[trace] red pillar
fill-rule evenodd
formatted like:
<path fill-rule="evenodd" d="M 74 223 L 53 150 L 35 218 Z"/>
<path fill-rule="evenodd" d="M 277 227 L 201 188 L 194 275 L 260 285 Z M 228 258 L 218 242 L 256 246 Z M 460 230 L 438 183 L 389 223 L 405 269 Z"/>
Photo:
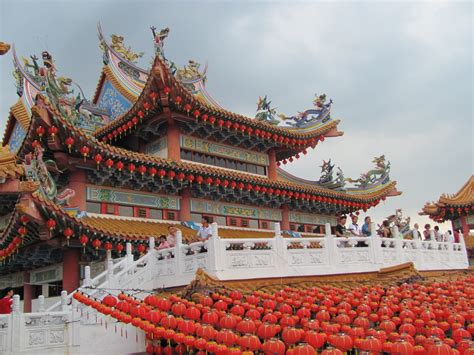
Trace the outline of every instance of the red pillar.
<path fill-rule="evenodd" d="M 180 155 L 180 133 L 179 128 L 174 122 L 168 125 L 167 138 L 167 142 L 168 158 L 174 161 L 179 161 L 181 160 Z"/>
<path fill-rule="evenodd" d="M 80 268 L 79 264 L 80 258 L 80 248 L 68 248 L 64 250 L 63 259 L 63 290 L 65 290 L 69 293 L 73 291 L 79 287 L 80 279 Z"/>
<path fill-rule="evenodd" d="M 26 271 L 25 271 L 23 275 L 23 292 L 24 308 L 23 312 L 28 313 L 32 311 L 32 300 L 33 288 L 31 284 L 30 286 L 30 273 Z"/>
<path fill-rule="evenodd" d="M 283 205 L 281 209 L 282 209 L 282 217 L 281 226 L 281 230 L 290 230 L 289 212 L 289 208 L 288 205 Z"/>
<path fill-rule="evenodd" d="M 78 170 L 73 172 L 69 176 L 69 180 L 70 182 L 68 187 L 75 191 L 75 196 L 71 197 L 69 202 L 72 207 L 77 207 L 81 210 L 86 210 L 86 184 L 87 178 L 84 170 Z"/>
<path fill-rule="evenodd" d="M 464 215 L 460 217 L 461 227 L 463 236 L 465 237 L 469 236 L 469 231 L 470 231 L 469 227 L 467 223 L 467 219 Z"/>
<path fill-rule="evenodd" d="M 277 180 L 277 172 L 276 157 L 276 153 L 274 149 L 270 149 L 268 152 L 269 161 L 268 172 L 268 179 L 271 180 Z"/>
<path fill-rule="evenodd" d="M 185 221 L 190 221 L 191 219 L 191 203 L 190 198 L 191 196 L 188 188 L 183 189 L 183 190 L 181 194 L 180 211 L 180 220 Z"/>

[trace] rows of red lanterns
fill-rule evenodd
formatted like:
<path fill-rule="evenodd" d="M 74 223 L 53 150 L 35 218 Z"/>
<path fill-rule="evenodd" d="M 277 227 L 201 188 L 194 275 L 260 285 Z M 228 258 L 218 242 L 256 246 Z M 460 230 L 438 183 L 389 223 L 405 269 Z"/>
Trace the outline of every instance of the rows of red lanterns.
<path fill-rule="evenodd" d="M 219 118 L 213 115 L 209 115 L 188 103 L 182 105 L 184 99 L 180 96 L 174 96 L 171 100 L 178 108 L 183 109 L 190 116 L 205 123 L 240 134 L 251 136 L 290 147 L 298 151 L 295 158 L 291 157 L 287 160 L 283 160 L 282 163 L 285 164 L 299 158 L 301 153 L 306 155 L 308 147 L 315 148 L 318 142 L 324 142 L 324 136 L 322 135 L 315 137 L 300 139 L 290 138 L 282 134 L 273 133 L 262 129 L 250 127 L 249 125 Z M 137 108 L 137 114 L 130 119 L 101 138 L 102 142 L 110 142 L 119 139 L 125 134 L 130 133 L 133 128 L 142 120 L 149 111 L 153 109 L 155 103 L 158 96 L 158 92 L 152 91 L 149 95 L 151 102 L 147 100 L 143 100 L 140 108 Z M 170 87 L 164 87 L 162 91 L 165 95 L 170 95 L 172 91 Z"/>
<path fill-rule="evenodd" d="M 119 172 L 126 171 L 131 174 L 136 174 L 142 177 L 149 176 L 152 178 L 157 177 L 161 179 L 177 180 L 182 183 L 186 182 L 191 184 L 195 183 L 199 185 L 218 186 L 235 190 L 251 192 L 273 196 L 310 202 L 331 204 L 352 209 L 362 209 L 365 211 L 371 207 L 376 206 L 381 200 L 385 200 L 385 197 L 368 202 L 357 202 L 322 196 L 313 195 L 308 193 L 295 192 L 282 189 L 263 186 L 253 183 L 248 183 L 216 177 L 214 178 L 197 174 L 187 174 L 169 169 L 151 167 L 140 164 L 128 163 L 121 160 L 106 159 L 106 157 L 99 153 L 91 155 L 91 148 L 87 145 L 83 145 L 77 150 L 86 162 L 87 158 L 93 160 L 98 170 L 103 166 L 109 170 L 113 169 Z M 70 153 L 75 143 L 75 139 L 69 135 L 64 141 Z M 33 145 L 41 143 L 35 141 Z"/>
<path fill-rule="evenodd" d="M 28 234 L 27 225 L 30 219 L 26 215 L 22 215 L 19 219 L 21 223 L 20 227 L 16 231 L 15 236 L 11 238 L 11 241 L 4 247 L 0 249 L 0 262 L 2 262 L 9 257 L 10 257 L 17 253 L 23 241 L 23 238 Z"/>
<path fill-rule="evenodd" d="M 275 293 L 257 291 L 244 295 L 238 291 L 202 296 L 198 303 L 173 295 L 167 299 L 150 294 L 142 301 L 122 293 L 117 296 L 108 295 L 100 301 L 78 292 L 74 295 L 75 299 L 124 324 L 130 324 L 143 330 L 148 341 L 147 352 L 159 354 L 208 354 L 316 354 L 318 350 L 325 354 L 341 354 L 348 351 L 363 351 L 373 354 L 385 353 L 394 354 L 474 354 L 474 348 L 471 342 L 474 331 L 474 277 L 452 282 L 420 284 L 404 284 L 396 287 L 364 286 L 349 290 L 327 286 L 319 288 L 301 289 L 286 287 Z"/>
<path fill-rule="evenodd" d="M 437 222 L 442 222 L 449 218 L 449 219 L 458 218 L 462 216 L 466 216 L 472 214 L 474 214 L 474 205 L 462 205 L 464 206 L 452 207 L 441 207 L 440 210 L 439 214 L 435 216 L 429 215 L 429 218 Z"/>

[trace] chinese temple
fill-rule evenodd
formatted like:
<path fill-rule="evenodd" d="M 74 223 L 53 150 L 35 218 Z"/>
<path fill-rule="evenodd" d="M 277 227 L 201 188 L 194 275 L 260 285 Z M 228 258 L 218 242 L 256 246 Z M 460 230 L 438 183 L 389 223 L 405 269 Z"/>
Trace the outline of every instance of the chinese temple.
<path fill-rule="evenodd" d="M 426 215 L 435 222 L 441 223 L 447 221 L 451 221 L 453 231 L 460 231 L 466 240 L 466 245 L 471 256 L 474 256 L 474 236 L 472 232 L 474 229 L 474 176 L 471 176 L 458 192 L 452 195 L 444 194 L 439 197 L 438 201 L 426 203 L 419 215 Z"/>
<path fill-rule="evenodd" d="M 160 353 L 168 343 L 167 353 L 200 353 L 251 354 L 261 348 L 263 353 L 284 354 L 286 348 L 306 354 L 319 347 L 342 347 L 324 337 L 308 347 L 302 343 L 303 332 L 320 330 L 319 324 L 336 322 L 337 315 L 347 326 L 356 316 L 330 308 L 336 304 L 348 310 L 364 303 L 361 317 L 369 316 L 374 328 L 389 311 L 370 314 L 370 307 L 387 309 L 386 300 L 396 296 L 400 305 L 397 312 L 407 305 L 401 300 L 415 294 L 429 298 L 427 286 L 397 286 L 400 280 L 421 280 L 423 275 L 445 277 L 454 304 L 461 291 L 473 295 L 465 280 L 470 281 L 464 244 L 394 238 L 333 238 L 338 216 L 371 209 L 390 196 L 400 195 L 390 177 L 390 162 L 382 155 L 373 159 L 374 168 L 352 180 L 330 160 L 322 162 L 314 181 L 292 175 L 283 168 L 330 138 L 341 137 L 340 121 L 332 116 L 332 101 L 324 94 L 316 94 L 310 108 L 293 115 L 278 113 L 267 96 L 259 97 L 255 117 L 248 117 L 226 110 L 206 91 L 207 69 L 192 59 L 181 69 L 165 54 L 165 43 L 171 30 L 151 28 L 155 54 L 150 69 L 141 68 L 137 63 L 144 53 L 133 51 L 120 35 L 105 36 L 99 25 L 98 32 L 103 64 L 95 92 L 88 98 L 76 81 L 61 74 L 50 52 L 20 58 L 18 48 L 11 49 L 18 100 L 11 106 L 0 153 L 0 287 L 14 286 L 13 315 L 0 315 L 0 350 L 7 354 L 49 352 L 86 354 L 138 352 Z M 166 233 L 170 225 L 178 228 L 176 246 L 156 250 L 155 240 Z M 205 216 L 211 221 L 212 236 L 205 241 L 196 241 L 196 229 Z M 361 341 L 357 349 L 375 351 L 383 342 L 374 343 L 358 330 Z M 403 222 L 398 214 L 394 218 L 394 237 L 403 236 Z M 252 335 L 261 325 L 278 323 L 264 334 Z M 263 313 L 272 313 L 278 305 L 279 315 L 262 319 Z M 264 351 L 262 341 L 269 346 L 273 337 L 274 350 Z M 369 287 L 384 282 L 392 288 Z M 345 351 L 357 348 L 351 339 Z M 467 303 L 457 303 L 464 313 Z M 217 329 L 227 338 L 217 339 Z M 319 314 L 318 325 L 311 320 Z M 20 312 L 20 297 L 25 311 Z"/>

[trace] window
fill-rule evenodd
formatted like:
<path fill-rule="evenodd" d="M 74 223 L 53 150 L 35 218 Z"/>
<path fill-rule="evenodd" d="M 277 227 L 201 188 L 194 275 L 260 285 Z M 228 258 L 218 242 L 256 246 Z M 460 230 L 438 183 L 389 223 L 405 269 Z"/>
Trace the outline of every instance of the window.
<path fill-rule="evenodd" d="M 244 171 L 246 171 L 246 164 L 242 162 L 237 162 L 237 170 Z"/>
<path fill-rule="evenodd" d="M 296 231 L 297 229 L 297 225 L 294 224 L 290 224 L 290 230 L 292 231 Z"/>
<path fill-rule="evenodd" d="M 101 208 L 100 203 L 92 202 L 86 202 L 86 211 L 92 213 L 101 213 Z"/>
<path fill-rule="evenodd" d="M 149 211 L 149 218 L 154 219 L 159 219 L 159 220 L 163 219 L 163 212 L 161 210 L 151 209 Z"/>
<path fill-rule="evenodd" d="M 179 218 L 177 218 L 178 216 L 176 211 L 164 211 L 164 216 L 165 218 L 163 219 L 170 220 L 176 220 Z"/>
<path fill-rule="evenodd" d="M 135 212 L 134 210 L 135 217 L 144 218 L 149 218 L 149 210 L 148 208 L 140 207 L 135 207 Z"/>
<path fill-rule="evenodd" d="M 208 217 L 207 218 L 209 222 L 209 223 L 213 223 L 214 222 L 216 217 L 211 215 L 202 215 L 202 217 Z M 202 218 L 201 219 L 199 222 L 203 221 L 202 220 Z"/>
<path fill-rule="evenodd" d="M 263 229 L 269 229 L 269 225 L 268 221 L 260 221 L 260 228 Z"/>
<path fill-rule="evenodd" d="M 238 224 L 237 219 L 235 218 L 229 217 L 228 220 L 228 225 L 231 226 L 237 226 Z"/>
<path fill-rule="evenodd" d="M 202 214 L 196 213 L 191 213 L 191 220 L 195 222 L 199 222 L 198 223 L 202 221 Z"/>
<path fill-rule="evenodd" d="M 237 165 L 235 161 L 229 160 L 227 162 L 227 168 L 235 170 L 237 169 Z"/>
<path fill-rule="evenodd" d="M 101 205 L 101 213 L 104 214 L 118 215 L 118 205 L 103 203 Z"/>
<path fill-rule="evenodd" d="M 266 168 L 262 166 L 256 166 L 256 173 L 260 175 L 266 175 Z"/>
<path fill-rule="evenodd" d="M 240 223 L 241 227 L 243 227 L 248 228 L 249 226 L 249 220 L 247 219 L 241 219 L 241 225 Z"/>
<path fill-rule="evenodd" d="M 258 226 L 258 220 L 250 219 L 249 222 L 249 227 L 252 228 L 256 228 L 257 230 Z"/>
<path fill-rule="evenodd" d="M 216 158 L 216 165 L 220 167 L 224 167 L 225 169 L 226 165 L 226 160 L 223 158 Z"/>
<path fill-rule="evenodd" d="M 118 214 L 121 216 L 129 217 L 133 217 L 134 215 L 133 207 L 129 206 L 118 206 Z"/>
<path fill-rule="evenodd" d="M 247 164 L 247 171 L 250 173 L 257 174 L 257 166 L 252 164 Z"/>

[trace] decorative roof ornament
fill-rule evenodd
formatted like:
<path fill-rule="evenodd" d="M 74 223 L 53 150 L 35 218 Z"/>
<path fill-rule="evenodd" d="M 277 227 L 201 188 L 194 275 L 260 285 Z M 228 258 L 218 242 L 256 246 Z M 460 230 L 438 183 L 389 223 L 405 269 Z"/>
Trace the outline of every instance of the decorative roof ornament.
<path fill-rule="evenodd" d="M 0 55 L 4 55 L 8 52 L 11 47 L 10 44 L 9 44 L 5 42 L 1 42 L 0 40 Z"/>
<path fill-rule="evenodd" d="M 136 64 L 137 60 L 143 56 L 145 52 L 134 52 L 129 45 L 129 47 L 126 47 L 124 43 L 124 37 L 119 35 L 113 34 L 111 36 L 112 41 L 110 45 L 111 48 L 125 59 L 130 62 Z"/>
<path fill-rule="evenodd" d="M 356 187 L 363 189 L 371 185 L 378 184 L 383 184 L 390 181 L 389 173 L 390 171 L 390 162 L 385 160 L 385 154 L 379 157 L 375 157 L 372 161 L 375 165 L 374 169 L 372 169 L 365 173 L 360 175 L 359 179 L 346 178 L 347 182 L 354 183 Z"/>
<path fill-rule="evenodd" d="M 200 80 L 204 82 L 206 81 L 207 64 L 202 72 L 198 71 L 201 65 L 197 62 L 191 59 L 190 59 L 186 65 L 182 69 L 177 69 L 176 74 L 177 79 L 184 83 L 184 84 L 189 83 Z"/>
<path fill-rule="evenodd" d="M 335 164 L 331 164 L 331 159 L 328 161 L 323 160 L 323 165 L 321 165 L 321 175 L 319 181 L 318 179 L 318 184 L 324 187 L 337 190 L 344 190 L 345 182 L 343 171 L 340 167 L 337 168 L 336 177 L 334 177 L 334 170 Z"/>
<path fill-rule="evenodd" d="M 283 114 L 278 115 L 281 119 L 286 121 L 289 126 L 301 128 L 308 126 L 308 125 L 317 121 L 324 123 L 331 119 L 330 114 L 330 110 L 333 102 L 331 98 L 327 104 L 326 102 L 327 98 L 326 94 L 319 95 L 315 94 L 315 98 L 313 101 L 315 108 L 306 110 L 302 112 L 298 112 L 298 114 L 294 116 L 287 116 Z"/>
<path fill-rule="evenodd" d="M 151 26 L 150 28 L 152 32 L 154 39 L 155 50 L 156 54 L 160 56 L 161 58 L 165 59 L 164 50 L 164 40 L 168 37 L 170 30 L 169 26 L 163 29 L 161 29 L 158 33 L 155 26 Z"/>
<path fill-rule="evenodd" d="M 255 117 L 256 120 L 266 122 L 272 125 L 278 125 L 280 121 L 276 118 L 276 109 L 272 108 L 271 107 L 271 101 L 268 100 L 267 96 L 266 94 L 263 98 L 259 96 L 259 100 L 257 104 L 257 113 Z"/>

